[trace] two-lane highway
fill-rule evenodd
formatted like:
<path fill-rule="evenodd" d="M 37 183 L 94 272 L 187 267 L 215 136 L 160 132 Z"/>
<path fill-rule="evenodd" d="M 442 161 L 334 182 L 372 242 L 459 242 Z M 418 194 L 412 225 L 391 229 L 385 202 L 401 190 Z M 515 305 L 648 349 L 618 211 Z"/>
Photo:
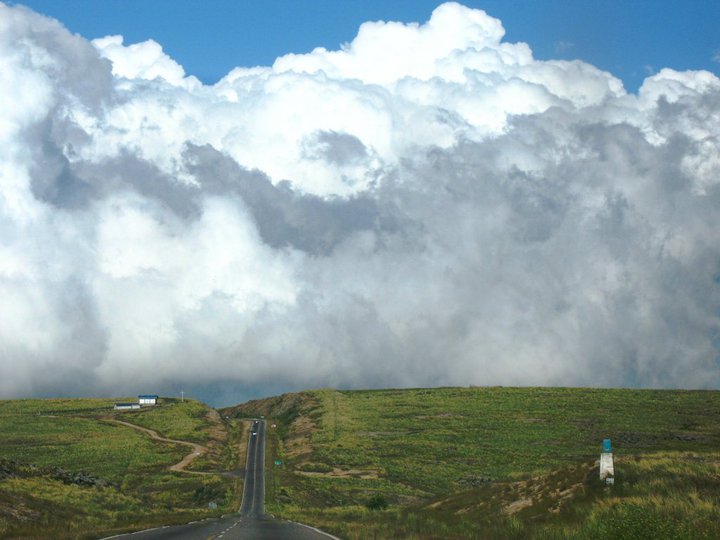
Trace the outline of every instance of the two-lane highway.
<path fill-rule="evenodd" d="M 265 492 L 264 469 L 265 435 L 265 420 L 255 420 L 252 424 L 249 436 L 242 505 L 239 513 L 221 518 L 211 519 L 179 526 L 169 526 L 110 537 L 114 539 L 151 540 L 208 540 L 212 539 L 235 540 L 320 540 L 337 539 L 333 536 L 313 528 L 292 522 L 278 520 L 264 514 L 264 496 Z"/>
<path fill-rule="evenodd" d="M 254 420 L 252 426 L 249 438 L 243 497 L 240 514 L 246 516 L 250 516 L 258 518 L 264 516 L 264 468 L 265 434 L 265 420 Z"/>

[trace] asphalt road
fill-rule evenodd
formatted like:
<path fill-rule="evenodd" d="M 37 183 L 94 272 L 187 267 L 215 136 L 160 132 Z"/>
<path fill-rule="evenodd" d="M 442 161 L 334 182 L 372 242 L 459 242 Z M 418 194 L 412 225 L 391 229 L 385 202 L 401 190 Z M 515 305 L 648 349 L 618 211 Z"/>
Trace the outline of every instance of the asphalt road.
<path fill-rule="evenodd" d="M 259 419 L 250 432 L 242 504 L 239 513 L 220 518 L 201 521 L 179 526 L 169 526 L 110 537 L 114 539 L 141 540 L 208 540 L 212 539 L 235 540 L 327 540 L 335 537 L 307 526 L 291 522 L 277 520 L 264 513 L 264 494 L 265 490 L 264 473 L 265 421 Z"/>

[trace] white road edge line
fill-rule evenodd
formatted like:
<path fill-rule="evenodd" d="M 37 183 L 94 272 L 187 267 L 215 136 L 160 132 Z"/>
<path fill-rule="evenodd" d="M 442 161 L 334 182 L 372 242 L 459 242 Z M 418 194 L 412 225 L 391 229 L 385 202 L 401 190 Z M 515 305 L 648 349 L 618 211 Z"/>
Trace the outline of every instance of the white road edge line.
<path fill-rule="evenodd" d="M 334 540 L 342 540 L 332 535 L 331 534 L 314 527 L 302 523 L 291 521 L 290 522 L 312 530 L 318 533 Z"/>
<path fill-rule="evenodd" d="M 166 525 L 164 526 L 154 527 L 154 528 L 137 531 L 136 531 L 129 533 L 122 533 L 114 535 L 109 537 L 105 537 L 99 540 L 110 540 L 110 539 L 128 535 L 133 535 L 161 529 L 167 528 L 170 526 Z"/>

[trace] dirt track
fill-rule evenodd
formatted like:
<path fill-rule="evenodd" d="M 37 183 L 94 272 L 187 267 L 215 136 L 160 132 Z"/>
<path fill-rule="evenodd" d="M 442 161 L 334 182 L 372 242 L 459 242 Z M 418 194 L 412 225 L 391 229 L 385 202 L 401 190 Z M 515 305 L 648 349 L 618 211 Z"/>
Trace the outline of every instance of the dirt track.
<path fill-rule="evenodd" d="M 207 452 L 208 448 L 199 444 L 187 441 L 177 440 L 166 438 L 159 435 L 156 431 L 123 421 L 111 419 L 105 421 L 118 424 L 147 433 L 151 438 L 159 441 L 185 445 L 192 447 L 192 451 L 188 454 L 179 462 L 169 467 L 170 471 L 182 472 L 190 474 L 212 474 L 212 473 L 196 471 L 186 471 L 185 468 L 197 457 Z"/>

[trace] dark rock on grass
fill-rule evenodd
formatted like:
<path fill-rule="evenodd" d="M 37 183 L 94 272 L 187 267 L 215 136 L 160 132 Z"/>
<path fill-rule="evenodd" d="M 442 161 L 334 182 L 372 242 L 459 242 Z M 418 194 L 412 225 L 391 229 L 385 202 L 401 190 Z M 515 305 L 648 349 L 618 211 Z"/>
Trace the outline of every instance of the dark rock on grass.
<path fill-rule="evenodd" d="M 18 461 L 11 459 L 0 458 L 0 480 L 17 477 L 19 472 L 22 468 L 22 465 Z"/>
<path fill-rule="evenodd" d="M 56 467 L 39 467 L 34 464 L 26 464 L 14 459 L 0 458 L 0 480 L 11 478 L 27 478 L 43 476 L 48 476 L 53 479 L 60 481 L 66 484 L 71 484 L 88 487 L 106 487 L 112 485 L 105 480 L 83 471 L 77 472 L 68 471 L 62 468 Z"/>
<path fill-rule="evenodd" d="M 457 483 L 465 487 L 470 488 L 477 487 L 486 484 L 490 483 L 494 480 L 489 476 L 473 475 L 467 475 L 458 479 Z"/>
<path fill-rule="evenodd" d="M 93 487 L 105 487 L 109 485 L 107 481 L 85 472 L 75 472 L 67 471 L 61 468 L 50 469 L 49 474 L 53 479 L 61 481 L 66 484 L 72 484 L 80 486 Z"/>

